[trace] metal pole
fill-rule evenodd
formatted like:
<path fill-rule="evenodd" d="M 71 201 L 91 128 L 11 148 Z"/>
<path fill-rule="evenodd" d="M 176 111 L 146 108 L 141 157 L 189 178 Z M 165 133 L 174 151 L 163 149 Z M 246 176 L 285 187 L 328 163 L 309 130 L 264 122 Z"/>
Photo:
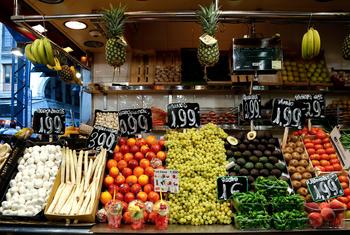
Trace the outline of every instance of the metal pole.
<path fill-rule="evenodd" d="M 18 0 L 14 0 L 14 16 L 18 16 L 19 15 Z"/>
<path fill-rule="evenodd" d="M 215 10 L 219 10 L 219 0 L 214 0 L 215 8 Z"/>

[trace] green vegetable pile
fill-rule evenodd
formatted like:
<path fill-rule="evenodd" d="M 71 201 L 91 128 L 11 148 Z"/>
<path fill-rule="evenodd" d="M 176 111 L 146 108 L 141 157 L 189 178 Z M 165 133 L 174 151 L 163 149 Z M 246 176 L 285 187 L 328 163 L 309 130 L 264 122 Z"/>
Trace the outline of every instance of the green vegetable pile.
<path fill-rule="evenodd" d="M 252 192 L 248 192 L 244 193 L 235 193 L 233 196 L 233 204 L 236 210 L 241 212 L 250 211 L 256 211 L 265 210 L 267 205 L 267 199 L 262 195 L 258 193 Z"/>
<path fill-rule="evenodd" d="M 344 148 L 350 150 L 350 133 L 348 132 L 342 132 L 340 140 Z"/>
<path fill-rule="evenodd" d="M 291 194 L 293 195 L 283 196 L 276 196 L 272 198 L 271 203 L 272 207 L 272 211 L 276 212 L 281 211 L 291 211 L 295 209 L 298 210 L 303 210 L 304 206 L 304 200 L 297 194 Z"/>
<path fill-rule="evenodd" d="M 284 196 L 288 195 L 288 190 L 287 190 L 289 186 L 287 182 L 286 181 L 275 178 L 271 179 L 272 178 L 258 177 L 254 183 L 255 189 L 255 191 L 263 195 L 267 198 L 273 197 L 276 196 Z"/>
<path fill-rule="evenodd" d="M 270 215 L 265 211 L 248 211 L 247 213 L 239 212 L 235 214 L 234 218 L 236 226 L 239 229 L 268 229 L 271 227 L 270 223 L 271 219 Z"/>
<path fill-rule="evenodd" d="M 308 220 L 304 211 L 294 210 L 290 211 L 287 211 L 277 212 L 272 215 L 272 224 L 275 229 L 282 230 L 300 229 L 306 227 Z"/>

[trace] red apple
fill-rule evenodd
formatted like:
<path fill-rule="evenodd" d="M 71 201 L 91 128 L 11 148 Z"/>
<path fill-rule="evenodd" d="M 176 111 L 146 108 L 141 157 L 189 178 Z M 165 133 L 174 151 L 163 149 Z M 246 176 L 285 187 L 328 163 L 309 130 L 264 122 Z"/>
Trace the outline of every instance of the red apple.
<path fill-rule="evenodd" d="M 137 138 L 136 141 L 136 145 L 139 147 L 143 146 L 141 145 L 146 145 L 147 144 L 145 139 L 143 138 Z"/>
<path fill-rule="evenodd" d="M 124 194 L 125 194 L 130 191 L 130 186 L 128 184 L 124 183 L 120 185 L 119 188 L 119 192 L 123 193 Z"/>
<path fill-rule="evenodd" d="M 136 155 L 135 153 L 135 157 L 134 155 L 135 159 L 130 160 L 128 163 L 128 167 L 131 169 L 133 169 L 138 166 L 138 160 L 136 160 Z"/>
<path fill-rule="evenodd" d="M 144 154 L 140 152 L 136 152 L 134 156 L 134 159 L 138 161 L 142 160 L 144 158 Z"/>
<path fill-rule="evenodd" d="M 139 152 L 139 147 L 136 145 L 134 145 L 130 147 L 130 152 L 134 154 L 137 152 Z"/>
<path fill-rule="evenodd" d="M 323 223 L 323 219 L 320 213 L 316 212 L 313 212 L 308 215 L 310 225 L 314 228 L 316 228 L 320 227 Z"/>
<path fill-rule="evenodd" d="M 132 175 L 132 171 L 133 173 L 132 169 L 131 169 L 127 167 L 122 170 L 122 175 L 126 178 L 131 175 Z"/>
<path fill-rule="evenodd" d="M 119 187 L 117 185 L 113 184 L 112 184 L 108 186 L 108 191 L 112 196 L 112 198 L 114 193 L 118 193 Z"/>
<path fill-rule="evenodd" d="M 119 152 L 117 152 L 113 154 L 114 161 L 115 160 L 118 162 L 123 159 L 123 153 Z"/>
<path fill-rule="evenodd" d="M 128 208 L 128 203 L 124 201 L 122 201 L 123 211 L 124 212 L 126 212 Z"/>
<path fill-rule="evenodd" d="M 118 144 L 119 146 L 124 145 L 128 144 L 127 143 L 127 138 L 125 137 L 121 137 L 119 140 Z"/>
<path fill-rule="evenodd" d="M 150 151 L 150 147 L 149 149 L 148 145 L 143 145 L 140 147 L 140 151 L 144 154 L 145 154 Z"/>
<path fill-rule="evenodd" d="M 149 153 L 145 153 L 147 154 L 145 155 L 148 160 L 150 161 L 157 156 L 156 155 L 154 152 L 147 152 Z"/>
<path fill-rule="evenodd" d="M 161 147 L 162 151 L 164 149 L 165 141 L 164 139 L 160 139 L 158 142 L 158 143 Z"/>
<path fill-rule="evenodd" d="M 136 143 L 136 139 L 134 138 L 129 138 L 127 141 L 127 145 L 130 147 L 134 146 Z"/>
<path fill-rule="evenodd" d="M 161 151 L 161 146 L 158 144 L 153 144 L 151 147 L 151 152 L 152 150 L 155 154 L 156 153 L 158 152 Z"/>
<path fill-rule="evenodd" d="M 125 145 L 121 145 L 120 150 L 120 152 L 123 154 L 125 154 L 131 151 L 129 151 L 129 146 Z"/>
<path fill-rule="evenodd" d="M 124 201 L 128 203 L 134 200 L 135 198 L 134 194 L 130 192 L 127 192 L 124 197 Z"/>
<path fill-rule="evenodd" d="M 321 210 L 321 214 L 322 218 L 326 221 L 331 221 L 335 220 L 335 214 L 333 210 L 334 209 L 328 208 L 324 208 L 322 209 Z"/>
<path fill-rule="evenodd" d="M 130 189 L 132 193 L 136 194 L 141 191 L 142 188 L 140 184 L 136 183 L 137 184 L 133 184 Z"/>
<path fill-rule="evenodd" d="M 122 193 L 119 192 L 117 193 L 115 198 L 118 200 L 123 201 L 124 199 L 124 197 Z"/>

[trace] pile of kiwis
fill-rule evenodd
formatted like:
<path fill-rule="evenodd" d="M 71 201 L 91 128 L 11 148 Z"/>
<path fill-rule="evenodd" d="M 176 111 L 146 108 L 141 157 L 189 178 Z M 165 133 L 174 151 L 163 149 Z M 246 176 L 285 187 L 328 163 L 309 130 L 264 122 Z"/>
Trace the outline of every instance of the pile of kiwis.
<path fill-rule="evenodd" d="M 288 138 L 286 146 L 282 150 L 285 160 L 288 166 L 288 171 L 291 177 L 292 182 L 292 186 L 295 192 L 302 196 L 307 202 L 312 201 L 311 195 L 309 193 L 307 189 L 306 181 L 311 178 L 315 177 L 315 170 L 310 163 L 308 155 L 305 150 L 303 141 L 297 136 L 292 136 Z"/>

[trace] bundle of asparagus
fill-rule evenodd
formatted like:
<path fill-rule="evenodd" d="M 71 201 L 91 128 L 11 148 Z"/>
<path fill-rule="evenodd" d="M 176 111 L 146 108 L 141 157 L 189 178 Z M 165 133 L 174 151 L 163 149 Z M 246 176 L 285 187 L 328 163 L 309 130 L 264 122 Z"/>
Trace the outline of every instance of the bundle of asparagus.
<path fill-rule="evenodd" d="M 1 170 L 9 156 L 10 156 L 12 150 L 9 144 L 5 143 L 6 144 L 0 144 L 0 170 Z"/>
<path fill-rule="evenodd" d="M 99 192 L 98 191 L 99 183 L 103 173 L 106 157 L 106 151 L 104 148 L 94 159 L 88 157 L 88 152 L 80 151 L 78 157 L 75 150 L 66 148 L 62 151 L 64 153 L 61 166 L 60 184 L 54 196 L 54 197 L 45 214 L 65 216 L 84 215 L 93 213 L 95 202 Z"/>

